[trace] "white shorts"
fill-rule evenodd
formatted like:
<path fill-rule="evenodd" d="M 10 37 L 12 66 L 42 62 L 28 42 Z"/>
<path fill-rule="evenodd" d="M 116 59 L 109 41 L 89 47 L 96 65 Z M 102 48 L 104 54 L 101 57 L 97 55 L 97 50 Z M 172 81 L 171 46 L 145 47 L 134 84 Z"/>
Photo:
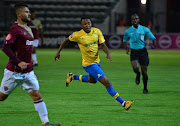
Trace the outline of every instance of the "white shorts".
<path fill-rule="evenodd" d="M 34 39 L 33 42 L 33 47 L 38 47 L 39 41 L 39 39 Z"/>
<path fill-rule="evenodd" d="M 16 87 L 20 85 L 21 89 L 24 90 L 28 91 L 28 93 L 34 90 L 39 90 L 39 85 L 36 75 L 35 76 L 34 71 L 32 71 L 28 73 L 19 73 L 10 71 L 6 69 L 4 71 L 4 76 L 1 83 L 1 87 L 0 92 L 2 92 L 4 94 L 9 95 Z"/>

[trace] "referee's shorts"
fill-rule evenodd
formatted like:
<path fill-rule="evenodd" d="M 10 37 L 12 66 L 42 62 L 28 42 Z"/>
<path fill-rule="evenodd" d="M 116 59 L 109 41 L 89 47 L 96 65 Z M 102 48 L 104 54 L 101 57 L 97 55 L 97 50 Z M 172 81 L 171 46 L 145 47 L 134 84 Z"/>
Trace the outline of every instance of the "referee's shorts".
<path fill-rule="evenodd" d="M 148 53 L 146 48 L 145 47 L 142 49 L 131 49 L 130 59 L 131 61 L 138 60 L 138 62 L 141 64 L 139 65 L 143 65 L 148 66 L 149 64 L 149 58 Z"/>

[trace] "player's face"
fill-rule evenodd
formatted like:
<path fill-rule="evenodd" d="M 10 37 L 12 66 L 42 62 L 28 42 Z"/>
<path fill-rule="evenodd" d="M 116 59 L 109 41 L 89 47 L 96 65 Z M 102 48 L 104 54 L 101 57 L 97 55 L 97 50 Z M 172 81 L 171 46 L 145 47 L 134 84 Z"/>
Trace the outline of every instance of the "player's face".
<path fill-rule="evenodd" d="M 91 28 L 92 24 L 90 19 L 83 19 L 81 23 L 81 27 L 86 33 L 90 33 L 91 32 Z"/>
<path fill-rule="evenodd" d="M 140 22 L 139 17 L 138 15 L 133 15 L 131 18 L 131 22 L 134 27 L 137 27 L 139 23 Z"/>
<path fill-rule="evenodd" d="M 31 16 L 29 9 L 26 7 L 24 7 L 18 14 L 18 19 L 19 17 L 22 21 L 26 23 L 30 21 L 30 14 Z"/>

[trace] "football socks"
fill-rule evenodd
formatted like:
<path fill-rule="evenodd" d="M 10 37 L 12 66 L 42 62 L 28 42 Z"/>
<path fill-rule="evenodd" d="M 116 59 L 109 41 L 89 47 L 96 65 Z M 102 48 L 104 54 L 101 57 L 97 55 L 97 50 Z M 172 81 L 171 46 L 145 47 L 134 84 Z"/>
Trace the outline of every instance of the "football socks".
<path fill-rule="evenodd" d="M 83 82 L 88 82 L 89 75 L 75 75 L 73 76 L 74 80 L 79 80 Z"/>
<path fill-rule="evenodd" d="M 36 53 L 33 53 L 32 56 L 33 61 L 34 59 L 34 64 L 38 64 Z"/>
<path fill-rule="evenodd" d="M 45 104 L 41 98 L 40 100 L 34 101 L 34 105 L 36 110 L 39 114 L 40 118 L 42 122 L 42 124 L 44 124 L 48 122 L 49 122 L 47 109 Z"/>
<path fill-rule="evenodd" d="M 143 76 L 144 89 L 145 89 L 146 91 L 147 87 L 148 76 Z"/>
<path fill-rule="evenodd" d="M 120 96 L 115 89 L 111 86 L 107 88 L 106 89 L 111 96 L 123 105 L 121 106 L 124 106 L 125 102 Z"/>

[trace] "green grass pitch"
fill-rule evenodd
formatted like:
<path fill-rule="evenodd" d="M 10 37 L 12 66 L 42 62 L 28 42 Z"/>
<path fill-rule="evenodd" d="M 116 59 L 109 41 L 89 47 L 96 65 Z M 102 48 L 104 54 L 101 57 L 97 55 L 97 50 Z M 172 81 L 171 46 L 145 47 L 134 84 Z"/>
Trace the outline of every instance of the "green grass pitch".
<path fill-rule="evenodd" d="M 149 50 L 150 64 L 148 68 L 149 82 L 148 84 L 149 94 L 145 95 L 142 93 L 143 89 L 142 77 L 139 87 L 135 83 L 135 74 L 133 73 L 129 58 L 129 56 L 125 54 L 125 50 L 110 50 L 114 62 L 111 62 L 105 58 L 106 56 L 101 49 L 98 54 L 100 55 L 102 68 L 114 87 L 124 100 L 134 100 L 134 103 L 131 109 L 127 111 L 108 94 L 104 86 L 99 82 L 95 84 L 83 83 L 79 81 L 73 81 L 68 88 L 65 86 L 66 74 L 68 72 L 72 72 L 75 74 L 86 74 L 81 65 L 81 54 L 79 50 L 74 50 L 64 49 L 61 54 L 61 60 L 57 62 L 54 61 L 54 57 L 58 49 L 39 49 L 37 52 L 39 62 L 39 66 L 34 68 L 35 73 L 40 83 L 40 91 L 48 109 L 50 122 L 56 123 L 61 122 L 65 126 L 180 126 L 180 54 L 180 50 Z M 42 125 L 37 112 L 35 110 L 34 105 L 30 97 L 26 91 L 22 91 L 18 86 L 7 99 L 0 103 L 0 126 L 40 126 Z M 0 50 L 0 78 L 2 81 L 4 69 L 8 61 L 7 56 Z"/>

